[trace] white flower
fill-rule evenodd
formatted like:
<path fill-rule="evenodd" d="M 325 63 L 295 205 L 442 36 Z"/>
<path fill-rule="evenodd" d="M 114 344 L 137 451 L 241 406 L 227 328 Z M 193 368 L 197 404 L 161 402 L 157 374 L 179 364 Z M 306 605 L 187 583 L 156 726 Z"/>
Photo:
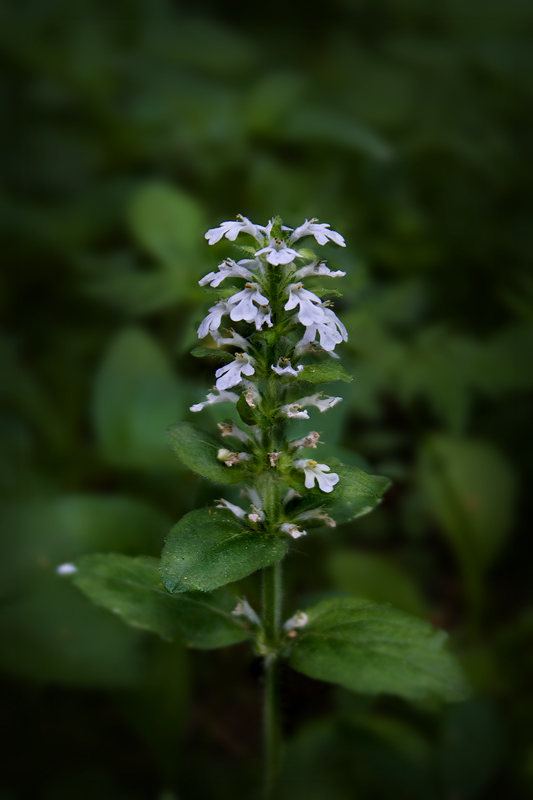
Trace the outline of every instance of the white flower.
<path fill-rule="evenodd" d="M 327 245 L 328 239 L 334 242 L 340 246 L 345 247 L 346 243 L 342 235 L 334 231 L 329 230 L 330 225 L 326 223 L 318 223 L 318 219 L 306 220 L 306 222 L 294 230 L 289 239 L 289 243 L 292 244 L 299 239 L 309 235 L 313 236 L 319 245 Z"/>
<path fill-rule="evenodd" d="M 199 412 L 206 406 L 223 402 L 227 402 L 236 403 L 240 399 L 238 395 L 232 392 L 222 391 L 217 395 L 212 393 L 208 393 L 206 401 L 194 405 L 189 408 L 193 412 Z"/>
<path fill-rule="evenodd" d="M 270 466 L 274 468 L 279 457 L 281 453 L 281 451 L 276 451 L 274 452 L 268 452 L 267 455 L 269 456 Z"/>
<path fill-rule="evenodd" d="M 330 352 L 334 350 L 335 346 L 342 341 L 348 341 L 347 329 L 330 308 L 323 307 L 324 318 L 322 322 L 314 323 L 309 325 L 303 337 L 296 345 L 296 353 L 299 354 L 308 348 L 309 345 L 316 344 L 315 340 L 317 333 L 320 335 L 320 343 L 323 349 Z"/>
<path fill-rule="evenodd" d="M 266 323 L 268 327 L 272 327 L 273 325 L 271 318 L 271 311 L 269 305 L 265 306 L 261 306 L 257 309 L 257 313 L 254 320 L 256 330 L 261 330 L 263 324 Z"/>
<path fill-rule="evenodd" d="M 281 530 L 295 539 L 308 534 L 305 530 L 299 528 L 297 525 L 289 523 L 283 523 L 281 526 Z"/>
<path fill-rule="evenodd" d="M 254 408 L 261 402 L 261 396 L 255 384 L 249 381 L 243 380 L 243 386 L 245 394 L 244 393 L 245 400 L 249 407 Z"/>
<path fill-rule="evenodd" d="M 205 237 L 210 245 L 215 244 L 224 236 L 233 242 L 240 233 L 247 233 L 253 236 L 260 244 L 263 240 L 264 232 L 264 227 L 251 223 L 250 220 L 240 215 L 237 215 L 237 220 L 223 222 L 219 227 L 207 230 Z"/>
<path fill-rule="evenodd" d="M 248 602 L 244 596 L 238 603 L 236 607 L 232 612 L 233 615 L 238 616 L 242 616 L 246 617 L 249 621 L 256 625 L 261 626 L 261 622 L 259 617 L 253 609 Z"/>
<path fill-rule="evenodd" d="M 320 436 L 318 432 L 312 430 L 307 436 L 295 441 L 290 442 L 289 447 L 294 449 L 298 449 L 306 447 L 316 449 Z"/>
<path fill-rule="evenodd" d="M 317 260 L 311 264 L 303 267 L 296 272 L 294 276 L 295 280 L 302 280 L 304 277 L 313 276 L 342 277 L 346 275 L 346 273 L 342 271 L 332 271 L 326 266 L 325 262 Z"/>
<path fill-rule="evenodd" d="M 198 338 L 203 339 L 208 333 L 217 331 L 220 326 L 222 318 L 224 315 L 229 313 L 230 305 L 225 301 L 220 301 L 210 308 L 208 316 L 203 320 L 199 327 L 197 332 Z"/>
<path fill-rule="evenodd" d="M 294 309 L 299 304 L 298 318 L 300 323 L 307 327 L 308 326 L 320 323 L 326 319 L 320 298 L 312 292 L 304 288 L 302 283 L 295 283 L 288 286 L 289 298 L 284 307 L 287 311 Z"/>
<path fill-rule="evenodd" d="M 216 384 L 216 388 L 220 391 L 230 388 L 239 384 L 242 379 L 242 375 L 251 376 L 255 371 L 253 364 L 255 363 L 253 358 L 245 353 L 236 353 L 234 361 L 222 367 L 216 371 L 215 375 L 217 379 Z"/>
<path fill-rule="evenodd" d="M 248 444 L 250 441 L 250 437 L 243 431 L 233 422 L 228 424 L 217 423 L 223 437 L 230 436 L 239 440 L 245 444 Z"/>
<path fill-rule="evenodd" d="M 221 345 L 228 345 L 238 347 L 244 350 L 246 350 L 248 346 L 247 340 L 232 329 L 226 331 L 231 335 L 228 337 L 222 337 L 218 331 L 214 331 L 210 334 L 220 348 Z"/>
<path fill-rule="evenodd" d="M 264 255 L 269 263 L 273 265 L 288 264 L 294 261 L 294 259 L 300 257 L 297 251 L 287 246 L 287 244 L 281 239 L 273 238 L 269 240 L 269 245 L 255 252 L 255 256 L 259 256 Z"/>
<path fill-rule="evenodd" d="M 255 320 L 259 309 L 254 304 L 254 302 L 261 306 L 268 306 L 268 298 L 261 294 L 259 285 L 255 283 L 248 283 L 243 290 L 229 298 L 228 302 L 231 306 L 230 313 L 230 318 L 234 321 L 242 321 L 251 322 Z"/>
<path fill-rule="evenodd" d="M 197 283 L 202 286 L 209 284 L 214 288 L 218 287 L 222 281 L 229 277 L 235 277 L 244 278 L 247 280 L 253 280 L 253 274 L 248 269 L 241 265 L 246 262 L 237 262 L 228 258 L 219 265 L 219 272 L 212 272 L 205 276 Z"/>
<path fill-rule="evenodd" d="M 299 521 L 318 520 L 328 526 L 333 528 L 336 527 L 336 522 L 321 508 L 307 511 L 298 514 L 297 519 Z"/>
<path fill-rule="evenodd" d="M 322 412 L 334 407 L 337 403 L 342 401 L 343 397 L 337 397 L 325 396 L 323 392 L 319 392 L 311 396 L 307 396 L 298 400 L 296 404 L 300 407 L 315 406 Z"/>
<path fill-rule="evenodd" d="M 223 461 L 226 466 L 230 467 L 234 465 L 242 462 L 251 460 L 250 454 L 243 452 L 233 452 L 221 447 L 218 452 L 217 455 L 218 460 Z"/>
<path fill-rule="evenodd" d="M 294 462 L 294 466 L 298 469 L 303 469 L 305 476 L 305 486 L 309 489 L 313 488 L 316 480 L 321 491 L 326 493 L 330 493 L 339 481 L 339 477 L 337 473 L 325 474 L 330 472 L 330 467 L 325 464 L 318 464 L 315 460 L 299 460 Z"/>
<path fill-rule="evenodd" d="M 308 615 L 304 612 L 299 611 L 292 617 L 285 622 L 283 626 L 285 630 L 290 631 L 296 628 L 300 628 L 305 626 L 308 622 Z"/>
<path fill-rule="evenodd" d="M 301 365 L 296 369 L 293 368 L 290 359 L 282 358 L 278 359 L 277 366 L 273 365 L 271 367 L 274 372 L 280 376 L 285 375 L 289 375 L 296 376 L 305 368 Z"/>
<path fill-rule="evenodd" d="M 308 411 L 302 410 L 302 406 L 298 403 L 291 404 L 283 405 L 280 409 L 280 413 L 284 416 L 288 418 L 297 419 L 309 419 Z"/>
<path fill-rule="evenodd" d="M 217 508 L 225 508 L 232 512 L 233 514 L 239 518 L 244 519 L 246 515 L 246 512 L 238 506 L 237 506 L 222 498 L 218 500 Z"/>
<path fill-rule="evenodd" d="M 260 510 L 262 501 L 257 491 L 254 487 L 250 486 L 241 491 L 241 497 L 248 497 L 251 501 L 252 505 L 256 510 Z"/>
<path fill-rule="evenodd" d="M 72 563 L 66 563 L 59 565 L 56 569 L 56 574 L 61 576 L 74 574 L 78 571 L 76 566 Z"/>

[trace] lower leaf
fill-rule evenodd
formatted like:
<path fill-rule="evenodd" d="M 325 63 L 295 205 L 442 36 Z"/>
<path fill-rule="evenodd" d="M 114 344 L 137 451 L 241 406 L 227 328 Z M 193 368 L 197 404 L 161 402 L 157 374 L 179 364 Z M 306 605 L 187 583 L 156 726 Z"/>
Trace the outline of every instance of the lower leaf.
<path fill-rule="evenodd" d="M 231 613 L 235 605 L 235 599 L 229 591 L 220 590 L 210 595 L 195 593 L 172 595 L 163 586 L 158 570 L 158 560 L 150 557 L 131 557 L 119 554 L 98 554 L 81 557 L 76 563 L 77 570 L 72 577 L 74 584 L 80 589 L 96 604 L 116 613 L 130 625 L 156 633 L 169 642 L 176 641 L 201 649 L 211 649 L 229 645 L 248 639 L 250 634 Z"/>
<path fill-rule="evenodd" d="M 389 693 L 413 700 L 432 698 L 450 701 L 462 700 L 467 694 L 467 686 L 456 658 L 442 647 L 447 637 L 444 632 L 434 630 L 429 623 L 394 609 L 387 604 L 379 604 L 355 598 L 337 598 L 323 601 L 304 612 L 308 615 L 308 623 L 299 630 L 290 654 L 290 663 L 293 668 L 311 677 L 339 684 L 351 690 L 365 694 Z"/>

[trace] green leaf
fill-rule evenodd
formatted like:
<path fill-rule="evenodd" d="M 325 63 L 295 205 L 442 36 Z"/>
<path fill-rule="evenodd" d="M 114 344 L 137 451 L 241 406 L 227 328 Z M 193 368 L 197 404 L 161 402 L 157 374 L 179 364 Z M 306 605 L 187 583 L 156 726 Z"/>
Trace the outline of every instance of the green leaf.
<path fill-rule="evenodd" d="M 511 466 L 505 458 L 493 445 L 477 441 L 452 439 L 444 436 L 434 436 L 425 443 L 421 468 L 421 478 L 434 514 L 458 553 L 467 548 L 470 554 L 482 568 L 488 567 L 500 550 L 512 526 L 516 483 L 515 476 Z"/>
<path fill-rule="evenodd" d="M 200 358 L 207 357 L 218 358 L 223 360 L 227 363 L 234 360 L 234 355 L 226 351 L 215 348 L 209 348 L 200 346 L 196 346 L 190 353 L 193 357 Z"/>
<path fill-rule="evenodd" d="M 194 590 L 210 591 L 224 585 L 241 579 L 261 568 L 275 564 L 285 555 L 287 547 L 282 539 L 274 536 L 256 532 L 244 527 L 231 512 L 224 509 L 209 509 L 205 508 L 193 511 L 183 517 L 171 531 L 164 547 L 161 562 L 161 573 L 165 586 L 172 592 L 182 592 Z"/>
<path fill-rule="evenodd" d="M 237 465 L 229 467 L 218 459 L 217 454 L 223 445 L 214 436 L 192 424 L 183 422 L 170 426 L 167 430 L 169 442 L 174 452 L 186 466 L 203 477 L 219 483 L 228 484 L 238 483 L 245 477 L 246 471 Z"/>
<path fill-rule="evenodd" d="M 304 628 L 300 629 L 290 654 L 290 662 L 293 668 L 311 677 L 339 684 L 351 690 L 365 694 L 389 693 L 413 700 L 429 698 L 458 701 L 467 695 L 467 687 L 459 666 L 454 656 L 443 648 L 447 635 L 441 631 L 434 631 L 429 623 L 391 608 L 388 604 L 378 604 L 355 598 L 323 600 L 306 611 L 309 619 Z"/>
<path fill-rule="evenodd" d="M 164 261 L 171 261 L 189 253 L 202 244 L 205 227 L 204 217 L 200 206 L 193 198 L 184 192 L 164 183 L 155 182 L 143 186 L 132 199 L 128 214 L 129 221 L 132 232 L 141 246 L 155 257 Z"/>
<path fill-rule="evenodd" d="M 218 288 L 204 287 L 202 290 L 204 294 L 215 295 L 217 299 L 226 299 L 232 296 L 239 291 L 239 288 L 235 286 L 229 287 L 216 287 Z"/>
<path fill-rule="evenodd" d="M 391 487 L 391 482 L 387 477 L 370 475 L 357 468 L 338 463 L 336 459 L 327 459 L 332 471 L 338 473 L 340 480 L 332 492 L 329 502 L 329 512 L 338 523 L 348 522 L 365 515 L 374 510 L 381 502 L 385 493 Z"/>
<path fill-rule="evenodd" d="M 171 594 L 164 588 L 158 571 L 159 563 L 157 559 L 144 556 L 134 558 L 118 554 L 98 554 L 81 557 L 76 563 L 77 571 L 72 577 L 73 583 L 95 603 L 119 615 L 129 625 L 156 633 L 167 641 L 178 641 L 203 650 L 226 646 L 249 638 L 249 634 L 231 613 L 237 601 L 229 591 L 219 590 L 211 595 L 201 593 Z"/>
<path fill-rule="evenodd" d="M 302 258 L 307 259 L 311 261 L 315 260 L 317 257 L 316 253 L 312 249 L 308 247 L 303 247 L 298 249 L 299 256 Z"/>
<path fill-rule="evenodd" d="M 347 383 L 352 381 L 353 377 L 341 364 L 336 361 L 331 360 L 322 363 L 304 366 L 304 369 L 298 374 L 298 379 L 312 383 L 325 383 L 340 380 Z"/>
<path fill-rule="evenodd" d="M 417 586 L 410 576 L 393 561 L 380 555 L 359 550 L 342 548 L 333 550 L 327 560 L 327 570 L 337 590 L 378 602 L 389 602 L 394 606 L 406 612 L 421 616 L 425 615 L 425 603 Z"/>
<path fill-rule="evenodd" d="M 108 461 L 118 466 L 143 468 L 157 466 L 173 466 L 165 438 L 165 429 L 183 410 L 182 392 L 168 360 L 156 341 L 141 328 L 132 327 L 124 330 L 112 341 L 96 376 L 92 408 L 93 421 L 101 447 Z"/>
<path fill-rule="evenodd" d="M 505 749 L 506 739 L 506 729 L 495 702 L 474 698 L 465 703 L 447 708 L 443 716 L 440 747 L 437 755 L 441 784 L 446 787 L 448 796 L 475 800 L 487 788 L 498 769 Z"/>
<path fill-rule="evenodd" d="M 322 297 L 326 295 L 332 295 L 338 297 L 342 297 L 343 293 L 333 288 L 318 286 L 316 287 L 310 287 L 313 293 L 319 297 Z"/>

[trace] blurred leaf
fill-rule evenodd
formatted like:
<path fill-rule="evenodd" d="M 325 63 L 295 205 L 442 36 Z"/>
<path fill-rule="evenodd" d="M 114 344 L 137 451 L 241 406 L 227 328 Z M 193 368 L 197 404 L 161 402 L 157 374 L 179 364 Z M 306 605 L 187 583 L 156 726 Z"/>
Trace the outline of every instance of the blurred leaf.
<path fill-rule="evenodd" d="M 131 630 L 105 612 L 94 607 L 63 579 L 54 575 L 49 575 L 40 581 L 38 591 L 32 590 L 28 583 L 18 598 L 5 603 L 0 613 L 0 634 L 2 638 L 0 661 L 2 668 L 20 677 L 40 682 L 79 686 L 131 686 L 137 684 L 143 673 L 144 662 L 139 633 Z"/>
<path fill-rule="evenodd" d="M 182 769 L 176 756 L 181 747 L 189 716 L 189 708 L 191 701 L 191 680 L 189 664 L 189 653 L 182 645 L 171 645 L 154 637 L 150 641 L 151 647 L 142 681 L 131 691 L 115 692 L 114 698 L 127 718 L 134 727 L 139 737 L 146 742 L 158 764 L 167 785 L 174 785 Z M 164 793 L 168 800 L 179 800 L 171 793 Z"/>
<path fill-rule="evenodd" d="M 166 516 L 142 501 L 117 496 L 71 495 L 43 500 L 28 500 L 3 507 L 0 523 L 4 536 L 0 575 L 4 599 L 0 619 L 3 644 L 1 662 L 4 668 L 32 680 L 79 685 L 134 685 L 140 678 L 144 665 L 139 634 L 129 631 L 82 599 L 55 570 L 59 564 L 95 550 L 157 551 L 170 524 Z"/>
<path fill-rule="evenodd" d="M 178 259 L 182 259 L 199 248 L 203 241 L 205 225 L 202 209 L 194 199 L 174 186 L 162 183 L 152 183 L 142 187 L 132 199 L 128 215 L 132 233 L 143 248 L 157 259 L 166 262 L 172 262 Z"/>
<path fill-rule="evenodd" d="M 284 138 L 301 142 L 316 142 L 343 147 L 357 151 L 378 160 L 386 160 L 391 158 L 392 152 L 388 144 L 376 133 L 363 124 L 341 113 L 336 108 L 318 107 L 296 107 L 291 113 L 287 120 L 283 129 Z"/>
<path fill-rule="evenodd" d="M 209 509 L 205 508 L 193 511 L 183 517 L 173 528 L 168 537 L 162 554 L 160 571 L 165 585 L 170 592 L 185 592 L 194 590 L 209 591 L 241 579 L 261 568 L 271 566 L 281 560 L 286 552 L 287 546 L 283 539 L 263 533 L 252 531 L 240 524 L 232 513 L 224 509 Z"/>
<path fill-rule="evenodd" d="M 426 442 L 422 451 L 421 480 L 431 504 L 432 511 L 448 537 L 458 556 L 464 565 L 472 561 L 476 569 L 486 569 L 497 555 L 510 531 L 513 519 L 515 488 L 515 476 L 512 468 L 505 458 L 494 446 L 487 443 L 469 440 L 456 440 L 441 436 L 433 436 Z"/>
<path fill-rule="evenodd" d="M 105 457 L 112 463 L 127 468 L 148 468 L 158 466 L 172 466 L 173 462 L 166 443 L 165 430 L 171 422 L 183 415 L 184 402 L 180 386 L 165 355 L 157 343 L 143 329 L 131 327 L 123 330 L 112 340 L 95 379 L 92 410 L 94 426 Z"/>
<path fill-rule="evenodd" d="M 348 383 L 353 380 L 353 376 L 339 363 L 335 361 L 327 361 L 322 363 L 309 365 L 305 365 L 303 370 L 299 374 L 299 379 L 313 383 L 326 383 L 338 380 Z"/>
<path fill-rule="evenodd" d="M 439 755 L 439 764 L 442 781 L 449 795 L 465 800 L 477 797 L 489 784 L 498 768 L 503 753 L 504 739 L 504 730 L 494 706 L 484 700 L 474 699 L 445 710 L 442 729 L 442 738 Z"/>
<path fill-rule="evenodd" d="M 159 575 L 159 559 L 142 556 L 134 558 L 117 554 L 84 556 L 76 561 L 77 572 L 72 576 L 73 583 L 95 603 L 117 614 L 130 625 L 157 633 L 167 641 L 179 641 L 192 647 L 208 649 L 226 646 L 247 639 L 249 634 L 231 613 L 236 603 L 234 596 L 221 590 L 211 595 L 199 594 L 171 594 L 164 588 Z"/>
<path fill-rule="evenodd" d="M 378 602 L 387 602 L 404 611 L 420 616 L 425 616 L 425 602 L 416 584 L 408 574 L 390 559 L 380 555 L 352 549 L 333 549 L 327 558 L 327 571 L 335 587 L 341 591 Z"/>
<path fill-rule="evenodd" d="M 193 357 L 198 358 L 210 357 L 220 359 L 228 363 L 234 360 L 233 354 L 217 348 L 209 348 L 200 346 L 196 346 L 190 353 Z"/>
<path fill-rule="evenodd" d="M 144 551 L 157 552 L 171 523 L 167 516 L 144 502 L 126 497 L 82 494 L 61 496 L 45 500 L 29 500 L 4 506 L 0 515 L 0 525 L 4 534 L 2 557 L 0 561 L 0 580 L 3 592 L 7 594 L 30 585 L 35 586 L 41 579 L 50 576 L 58 565 L 94 551 L 118 551 L 136 553 Z"/>
<path fill-rule="evenodd" d="M 248 125 L 253 132 L 277 134 L 277 127 L 291 109 L 293 105 L 299 98 L 304 86 L 305 78 L 302 73 L 285 71 L 272 71 L 261 77 L 250 93 L 245 112 Z"/>
<path fill-rule="evenodd" d="M 330 719 L 305 725 L 287 742 L 285 756 L 283 760 L 279 790 L 281 800 L 353 800 L 355 786 L 359 785 L 357 779 L 353 779 L 347 766 L 356 754 L 353 744 L 344 734 L 337 721 Z"/>
<path fill-rule="evenodd" d="M 237 465 L 228 467 L 216 457 L 222 446 L 220 441 L 209 433 L 190 423 L 183 422 L 171 426 L 167 431 L 169 443 L 173 451 L 186 466 L 203 477 L 216 482 L 226 484 L 232 484 L 240 482 L 246 475 L 246 471 Z"/>
<path fill-rule="evenodd" d="M 309 617 L 308 623 L 299 631 L 290 654 L 290 663 L 293 668 L 311 677 L 336 683 L 357 692 L 367 694 L 390 693 L 412 700 L 430 698 L 457 702 L 467 695 L 467 688 L 459 666 L 453 655 L 442 648 L 447 636 L 443 631 L 434 631 L 428 623 L 384 605 L 354 598 L 344 598 L 323 601 L 305 611 Z"/>

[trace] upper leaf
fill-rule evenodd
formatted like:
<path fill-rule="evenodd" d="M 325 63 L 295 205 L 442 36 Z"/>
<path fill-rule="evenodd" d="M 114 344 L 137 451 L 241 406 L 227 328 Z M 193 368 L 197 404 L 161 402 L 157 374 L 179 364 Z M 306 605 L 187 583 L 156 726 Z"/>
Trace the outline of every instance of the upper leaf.
<path fill-rule="evenodd" d="M 341 364 L 336 361 L 331 360 L 316 364 L 303 366 L 305 367 L 298 375 L 299 380 L 306 381 L 310 383 L 326 383 L 338 380 L 341 380 L 348 383 L 352 381 L 353 377 Z"/>
<path fill-rule="evenodd" d="M 73 582 L 95 603 L 121 616 L 131 626 L 148 630 L 158 634 L 167 641 L 179 641 L 191 646 L 203 649 L 222 647 L 248 639 L 249 635 L 240 622 L 230 613 L 235 606 L 235 599 L 229 591 L 220 590 L 210 595 L 192 593 L 171 595 L 163 586 L 158 570 L 158 560 L 150 557 L 133 557 L 117 554 L 99 554 L 81 557 L 76 563 L 77 571 L 72 577 Z"/>
<path fill-rule="evenodd" d="M 390 487 L 392 483 L 390 479 L 382 476 L 369 475 L 356 467 L 348 466 L 340 463 L 335 459 L 328 459 L 331 470 L 339 475 L 340 481 L 335 487 L 330 499 L 329 512 L 338 524 L 345 523 L 367 514 L 376 508 L 381 502 L 385 493 Z"/>
<path fill-rule="evenodd" d="M 170 444 L 174 452 L 187 467 L 204 477 L 219 483 L 230 484 L 238 483 L 246 474 L 245 470 L 237 465 L 231 467 L 227 466 L 217 458 L 218 452 L 222 446 L 218 439 L 207 432 L 190 423 L 181 422 L 170 426 L 167 431 Z"/>
<path fill-rule="evenodd" d="M 261 568 L 274 565 L 286 554 L 287 546 L 282 539 L 271 535 L 258 533 L 244 527 L 231 512 L 224 509 L 209 509 L 205 508 L 193 511 L 183 517 L 171 531 L 164 547 L 161 562 L 161 574 L 165 585 L 170 592 L 185 592 L 195 590 L 209 591 L 241 579 Z"/>
<path fill-rule="evenodd" d="M 454 656 L 443 648 L 446 637 L 445 632 L 433 630 L 429 623 L 394 609 L 387 604 L 379 604 L 356 598 L 323 600 L 305 612 L 309 618 L 308 623 L 299 631 L 290 655 L 290 662 L 293 668 L 311 677 L 336 683 L 354 691 L 366 694 L 390 693 L 412 700 L 435 698 L 451 701 L 462 700 L 467 694 L 467 687 L 458 663 Z"/>

